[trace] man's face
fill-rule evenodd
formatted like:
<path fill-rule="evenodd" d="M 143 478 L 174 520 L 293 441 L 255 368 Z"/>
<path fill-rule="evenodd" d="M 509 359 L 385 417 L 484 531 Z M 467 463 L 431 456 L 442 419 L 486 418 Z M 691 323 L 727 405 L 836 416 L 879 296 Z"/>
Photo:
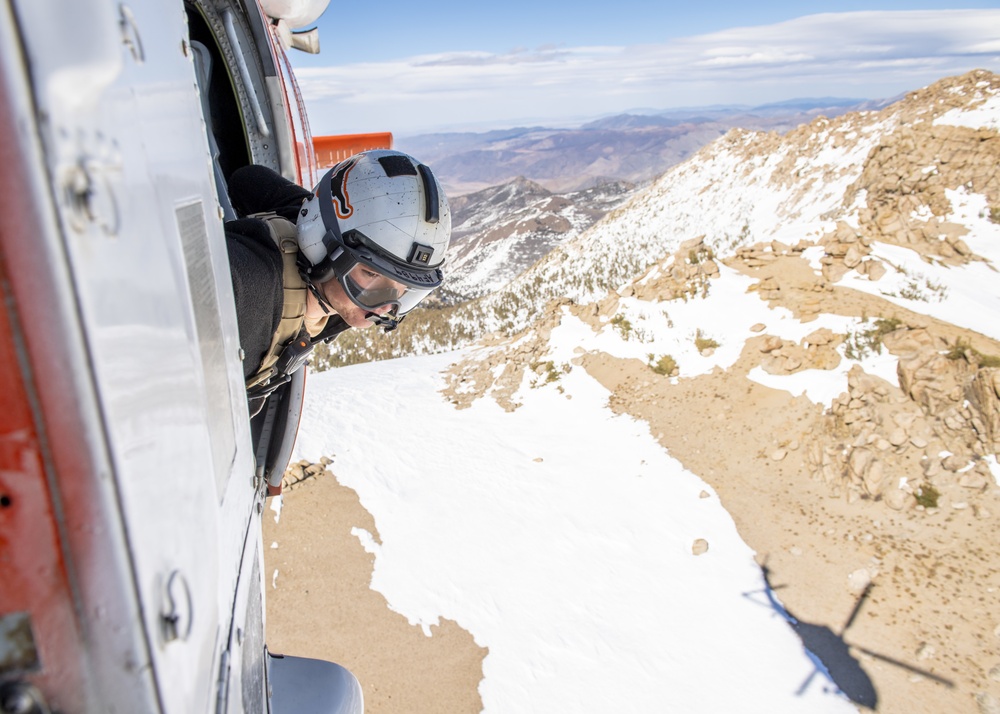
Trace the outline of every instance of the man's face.
<path fill-rule="evenodd" d="M 359 307 L 349 298 L 340 282 L 335 278 L 322 283 L 318 286 L 319 290 L 337 313 L 342 317 L 347 324 L 354 328 L 367 328 L 374 324 L 364 316 L 370 313 L 381 315 L 391 312 L 392 306 L 384 306 L 371 310 Z M 320 311 L 317 317 L 322 315 L 322 309 L 315 300 L 316 299 L 310 292 L 306 297 L 314 303 L 307 306 L 307 312 L 312 314 L 316 310 Z"/>

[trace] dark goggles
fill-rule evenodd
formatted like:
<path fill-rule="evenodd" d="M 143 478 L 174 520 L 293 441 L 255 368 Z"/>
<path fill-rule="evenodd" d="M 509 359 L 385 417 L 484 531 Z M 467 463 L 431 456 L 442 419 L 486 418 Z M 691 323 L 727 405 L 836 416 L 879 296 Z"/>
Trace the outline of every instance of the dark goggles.
<path fill-rule="evenodd" d="M 372 311 L 388 306 L 393 308 L 392 313 L 401 316 L 413 309 L 417 304 L 442 283 L 442 274 L 439 269 L 417 270 L 396 264 L 365 248 L 340 245 L 331 256 L 335 275 L 350 299 L 361 308 Z"/>

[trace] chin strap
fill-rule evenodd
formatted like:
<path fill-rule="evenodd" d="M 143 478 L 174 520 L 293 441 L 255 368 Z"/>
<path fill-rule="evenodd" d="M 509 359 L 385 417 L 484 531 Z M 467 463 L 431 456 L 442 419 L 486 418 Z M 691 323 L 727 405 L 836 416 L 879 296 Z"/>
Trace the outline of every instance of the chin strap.
<path fill-rule="evenodd" d="M 311 281 L 307 281 L 307 286 L 309 290 L 317 300 L 324 313 L 327 315 L 333 314 L 333 308 L 322 294 Z"/>
<path fill-rule="evenodd" d="M 365 317 L 370 321 L 382 328 L 387 333 L 396 329 L 401 321 L 405 318 L 405 315 L 397 317 L 391 313 L 381 316 L 369 311 Z"/>

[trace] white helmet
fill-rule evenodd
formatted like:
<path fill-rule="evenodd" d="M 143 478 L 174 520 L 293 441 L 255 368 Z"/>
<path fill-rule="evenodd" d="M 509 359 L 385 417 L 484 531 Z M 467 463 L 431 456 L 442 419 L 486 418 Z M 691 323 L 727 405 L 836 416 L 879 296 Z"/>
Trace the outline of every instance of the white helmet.
<path fill-rule="evenodd" d="M 443 281 L 441 268 L 451 235 L 451 216 L 445 194 L 429 168 L 405 153 L 388 150 L 375 150 L 360 153 L 338 164 L 325 174 L 301 209 L 297 225 L 299 248 L 308 262 L 306 277 L 315 285 L 336 277 L 354 304 L 369 310 L 388 305 L 394 306 L 387 320 L 375 320 L 390 328 Z"/>

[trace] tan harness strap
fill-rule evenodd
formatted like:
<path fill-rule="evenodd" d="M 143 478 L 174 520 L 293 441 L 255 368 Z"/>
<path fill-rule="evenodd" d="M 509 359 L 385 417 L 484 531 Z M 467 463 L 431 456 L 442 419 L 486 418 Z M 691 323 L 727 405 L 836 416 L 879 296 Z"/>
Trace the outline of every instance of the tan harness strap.
<path fill-rule="evenodd" d="M 283 294 L 283 306 L 281 319 L 258 372 L 247 380 L 247 388 L 261 384 L 273 376 L 273 368 L 286 344 L 301 332 L 305 319 L 307 287 L 299 272 L 297 264 L 298 246 L 295 225 L 290 221 L 273 213 L 257 213 L 248 217 L 263 219 L 268 226 L 271 237 L 282 254 L 283 270 L 282 278 Z"/>

